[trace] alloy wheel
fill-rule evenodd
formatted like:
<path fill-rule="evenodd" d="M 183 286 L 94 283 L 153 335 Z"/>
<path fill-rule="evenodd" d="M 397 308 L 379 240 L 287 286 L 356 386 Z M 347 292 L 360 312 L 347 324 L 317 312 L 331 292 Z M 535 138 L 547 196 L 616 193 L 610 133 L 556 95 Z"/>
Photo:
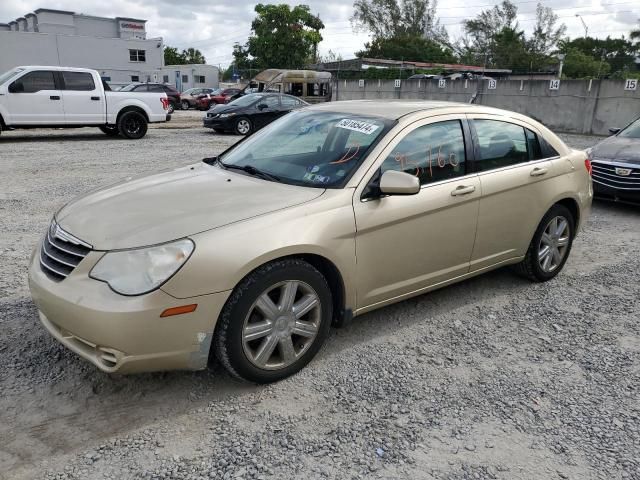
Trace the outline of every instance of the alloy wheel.
<path fill-rule="evenodd" d="M 242 119 L 238 121 L 237 126 L 237 131 L 241 134 L 245 135 L 249 132 L 251 127 L 249 121 L 245 119 Z"/>
<path fill-rule="evenodd" d="M 296 362 L 311 346 L 318 333 L 322 317 L 320 299 L 316 291 L 305 282 L 290 280 L 273 285 L 262 293 L 253 304 L 245 319 L 242 332 L 243 351 L 250 362 L 259 368 L 267 370 L 276 370 L 285 368 Z"/>
<path fill-rule="evenodd" d="M 550 273 L 557 269 L 562 263 L 568 251 L 570 239 L 570 225 L 567 219 L 562 216 L 556 216 L 550 220 L 542 234 L 538 248 L 538 261 L 541 269 L 546 273 Z"/>

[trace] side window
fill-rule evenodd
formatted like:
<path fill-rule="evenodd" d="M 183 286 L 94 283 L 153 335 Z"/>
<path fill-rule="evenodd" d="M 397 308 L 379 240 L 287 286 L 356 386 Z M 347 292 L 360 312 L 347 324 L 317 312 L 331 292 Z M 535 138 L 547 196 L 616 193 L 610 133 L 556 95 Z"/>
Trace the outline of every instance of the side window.
<path fill-rule="evenodd" d="M 540 159 L 545 158 L 542 154 L 540 144 L 538 140 L 538 136 L 533 132 L 531 130 L 525 129 L 526 136 L 527 140 L 527 144 L 529 155 L 529 160 L 536 160 Z"/>
<path fill-rule="evenodd" d="M 62 74 L 65 86 L 65 90 L 86 91 L 91 91 L 95 90 L 95 84 L 92 76 L 90 73 L 82 72 L 62 72 Z"/>
<path fill-rule="evenodd" d="M 159 92 L 164 93 L 164 90 L 162 86 L 161 85 L 153 84 L 149 84 L 148 89 L 151 92 Z"/>
<path fill-rule="evenodd" d="M 381 171 L 391 170 L 402 171 L 419 177 L 421 185 L 464 175 L 466 159 L 464 137 L 461 123 L 458 119 L 430 124 L 417 128 L 405 136 L 381 165 Z"/>
<path fill-rule="evenodd" d="M 286 96 L 282 96 L 281 99 L 281 103 L 284 108 L 293 108 L 299 105 L 300 103 L 297 99 L 290 97 Z"/>
<path fill-rule="evenodd" d="M 483 120 L 474 120 L 474 124 L 477 134 L 480 150 L 480 154 L 477 166 L 477 171 L 485 171 L 525 162 L 529 161 L 529 156 L 527 148 L 527 141 L 525 137 L 525 129 L 517 125 L 501 121 Z"/>
<path fill-rule="evenodd" d="M 544 138 L 540 137 L 539 140 L 540 145 L 543 158 L 548 158 L 557 157 L 560 155 L 559 154 Z"/>
<path fill-rule="evenodd" d="M 264 97 L 260 103 L 266 104 L 268 108 L 273 109 L 279 108 L 280 104 L 278 96 L 272 95 Z"/>
<path fill-rule="evenodd" d="M 28 73 L 11 84 L 9 91 L 13 93 L 35 93 L 44 90 L 56 90 L 54 75 L 52 71 L 33 71 Z"/>

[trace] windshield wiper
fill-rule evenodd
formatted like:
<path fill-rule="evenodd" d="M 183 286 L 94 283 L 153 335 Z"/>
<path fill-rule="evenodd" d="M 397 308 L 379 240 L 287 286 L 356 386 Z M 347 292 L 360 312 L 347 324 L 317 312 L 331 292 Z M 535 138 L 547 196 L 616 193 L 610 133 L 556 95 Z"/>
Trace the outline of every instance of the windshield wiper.
<path fill-rule="evenodd" d="M 281 182 L 281 178 L 275 175 L 261 170 L 253 166 L 249 165 L 245 165 L 241 166 L 232 164 L 228 164 L 224 163 L 218 159 L 217 162 L 222 166 L 227 169 L 231 169 L 243 171 L 251 175 L 278 182 Z"/>

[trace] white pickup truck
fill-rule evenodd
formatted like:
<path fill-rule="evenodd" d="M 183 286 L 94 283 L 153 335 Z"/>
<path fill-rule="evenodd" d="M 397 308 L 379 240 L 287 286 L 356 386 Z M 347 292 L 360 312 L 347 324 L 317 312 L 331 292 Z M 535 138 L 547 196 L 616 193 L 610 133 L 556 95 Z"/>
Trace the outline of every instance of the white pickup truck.
<path fill-rule="evenodd" d="M 26 66 L 14 68 L 0 76 L 0 130 L 23 128 L 55 128 L 96 127 L 109 136 L 121 135 L 128 139 L 140 139 L 146 134 L 148 123 L 170 121 L 168 110 L 169 102 L 165 93 L 157 92 L 125 92 L 111 91 L 95 70 L 76 68 L 45 66 Z"/>

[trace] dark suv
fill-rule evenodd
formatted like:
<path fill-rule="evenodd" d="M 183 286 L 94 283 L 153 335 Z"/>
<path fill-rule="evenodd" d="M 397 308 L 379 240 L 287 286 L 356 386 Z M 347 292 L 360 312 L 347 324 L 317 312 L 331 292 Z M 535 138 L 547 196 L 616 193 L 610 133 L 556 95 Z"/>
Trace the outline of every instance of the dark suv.
<path fill-rule="evenodd" d="M 159 83 L 131 83 L 118 91 L 130 91 L 128 92 L 136 91 L 165 92 L 169 101 L 169 106 L 168 113 L 172 114 L 177 106 L 181 105 L 181 98 L 180 94 L 173 86 Z"/>

